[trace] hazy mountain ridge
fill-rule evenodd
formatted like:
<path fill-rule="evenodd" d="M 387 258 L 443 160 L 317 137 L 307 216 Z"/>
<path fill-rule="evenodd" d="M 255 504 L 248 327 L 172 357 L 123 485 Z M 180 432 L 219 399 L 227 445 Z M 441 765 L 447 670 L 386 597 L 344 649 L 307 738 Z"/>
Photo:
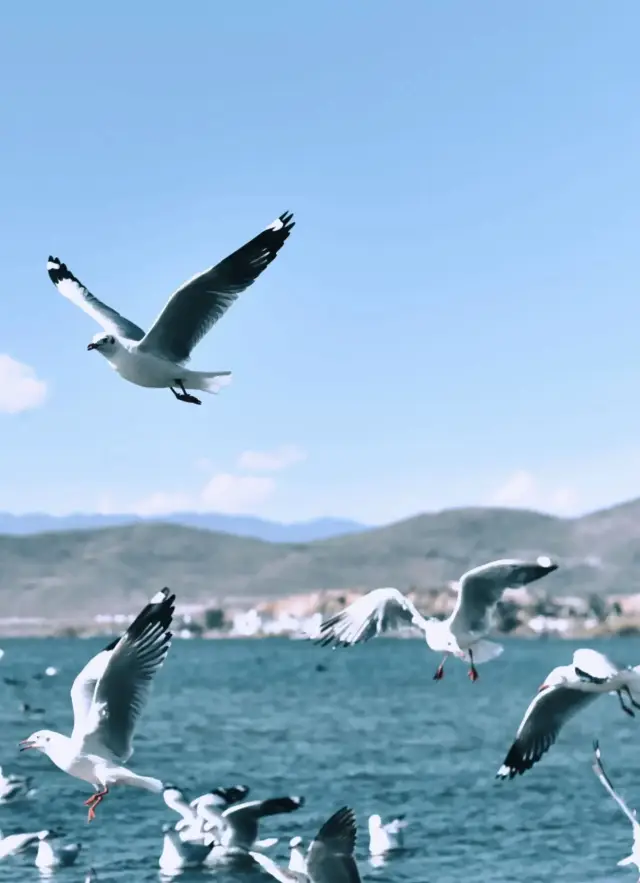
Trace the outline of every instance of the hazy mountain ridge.
<path fill-rule="evenodd" d="M 348 519 L 332 518 L 328 517 L 287 524 L 267 520 L 252 516 L 240 516 L 215 513 L 182 512 L 160 517 L 145 517 L 128 514 L 103 514 L 81 513 L 59 516 L 43 513 L 29 513 L 22 515 L 0 512 L 0 534 L 17 535 L 29 535 L 54 531 L 96 530 L 102 528 L 144 523 L 169 523 L 243 536 L 253 537 L 273 542 L 305 542 L 365 530 L 367 526 Z"/>
<path fill-rule="evenodd" d="M 311 542 L 277 543 L 167 523 L 138 522 L 132 525 L 16 536 L 0 536 L 0 593 L 2 616 L 45 616 L 80 615 L 133 610 L 163 584 L 177 590 L 181 603 L 276 597 L 320 589 L 351 588 L 365 590 L 382 585 L 393 585 L 405 591 L 412 585 L 437 588 L 473 566 L 495 558 L 549 554 L 558 558 L 562 567 L 544 581 L 544 588 L 552 594 L 632 593 L 640 591 L 640 500 L 575 519 L 564 519 L 531 511 L 490 508 L 457 509 L 417 516 L 388 526 Z"/>

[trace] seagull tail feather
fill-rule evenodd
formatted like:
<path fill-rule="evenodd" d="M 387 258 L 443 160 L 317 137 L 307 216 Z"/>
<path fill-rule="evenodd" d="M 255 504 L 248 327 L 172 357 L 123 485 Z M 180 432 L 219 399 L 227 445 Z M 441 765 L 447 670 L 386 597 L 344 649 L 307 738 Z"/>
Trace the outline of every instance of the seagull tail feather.
<path fill-rule="evenodd" d="M 471 646 L 474 664 L 481 664 L 493 660 L 502 654 L 504 647 L 500 644 L 486 640 L 479 640 Z M 464 655 L 464 660 L 470 663 L 470 658 L 467 651 Z"/>
<path fill-rule="evenodd" d="M 187 389 L 202 391 L 214 394 L 231 383 L 232 372 L 228 371 L 208 372 L 194 372 L 189 372 L 189 376 L 185 379 L 184 384 Z"/>

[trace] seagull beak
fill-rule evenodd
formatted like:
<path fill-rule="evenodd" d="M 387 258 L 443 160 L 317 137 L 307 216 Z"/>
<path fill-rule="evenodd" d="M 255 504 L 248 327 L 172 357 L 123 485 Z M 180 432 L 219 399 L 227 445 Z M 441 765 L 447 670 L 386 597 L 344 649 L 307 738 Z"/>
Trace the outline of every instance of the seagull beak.
<path fill-rule="evenodd" d="M 36 747 L 35 743 L 27 739 L 28 740 L 23 740 L 19 742 L 19 750 L 22 751 L 35 748 Z"/>
<path fill-rule="evenodd" d="M 96 344 L 92 342 L 87 347 L 87 351 L 93 350 L 98 348 L 97 347 Z"/>
<path fill-rule="evenodd" d="M 548 689 L 549 685 L 545 683 L 544 683 L 540 685 L 537 691 L 539 693 L 547 689 Z"/>

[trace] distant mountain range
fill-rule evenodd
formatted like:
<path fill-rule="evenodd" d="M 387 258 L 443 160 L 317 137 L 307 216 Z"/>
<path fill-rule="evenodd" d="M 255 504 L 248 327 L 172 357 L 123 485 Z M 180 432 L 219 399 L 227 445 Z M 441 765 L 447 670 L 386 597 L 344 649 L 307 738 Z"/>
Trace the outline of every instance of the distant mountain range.
<path fill-rule="evenodd" d="M 62 516 L 39 513 L 19 515 L 0 512 L 0 534 L 15 535 L 28 535 L 53 531 L 84 530 L 93 530 L 130 524 L 161 522 L 232 534 L 236 536 L 251 537 L 271 542 L 308 542 L 365 530 L 366 526 L 347 519 L 331 518 L 320 518 L 305 522 L 286 524 L 270 521 L 250 516 L 238 516 L 210 513 L 195 513 L 191 512 L 177 513 L 153 519 L 123 514 L 102 515 L 81 513 Z"/>
<path fill-rule="evenodd" d="M 79 529 L 18 536 L 0 535 L 0 616 L 84 617 L 100 613 L 133 611 L 160 587 L 166 584 L 177 591 L 181 603 L 210 603 L 270 598 L 325 589 L 367 590 L 379 586 L 397 586 L 400 590 L 440 588 L 473 566 L 501 557 L 531 557 L 546 553 L 558 559 L 560 568 L 538 585 L 551 594 L 581 595 L 640 592 L 640 499 L 575 519 L 564 519 L 531 511 L 496 508 L 466 508 L 421 515 L 388 526 L 311 541 L 277 542 L 175 524 L 140 521 L 133 524 L 91 529 L 86 523 Z M 225 530 L 232 530 L 233 519 L 225 519 Z M 46 526 L 61 525 L 60 520 L 46 521 Z M 247 527 L 252 519 L 237 519 Z M 341 522 L 353 531 L 352 522 Z"/>

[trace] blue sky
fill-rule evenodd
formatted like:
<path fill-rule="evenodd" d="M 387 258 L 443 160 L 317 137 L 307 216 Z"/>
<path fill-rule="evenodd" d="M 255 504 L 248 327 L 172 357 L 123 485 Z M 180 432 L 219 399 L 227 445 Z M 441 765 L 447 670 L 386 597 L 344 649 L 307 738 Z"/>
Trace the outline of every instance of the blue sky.
<path fill-rule="evenodd" d="M 614 7 L 575 0 L 457 2 L 368 0 L 361 3 L 190 3 L 180 14 L 174 4 L 89 6 L 64 0 L 50 8 L 13 4 L 3 14 L 0 61 L 3 82 L 0 370 L 0 510 L 20 512 L 216 510 L 295 520 L 330 514 L 378 523 L 449 506 L 496 502 L 572 514 L 640 495 L 639 320 L 640 136 L 637 2 L 621 0 Z M 233 371 L 233 383 L 199 408 L 177 403 L 169 392 L 140 389 L 121 380 L 87 344 L 99 327 L 56 292 L 44 271 L 48 253 L 58 254 L 94 293 L 146 328 L 175 287 L 242 244 L 288 208 L 298 223 L 278 258 L 194 351 L 193 368 Z"/>

